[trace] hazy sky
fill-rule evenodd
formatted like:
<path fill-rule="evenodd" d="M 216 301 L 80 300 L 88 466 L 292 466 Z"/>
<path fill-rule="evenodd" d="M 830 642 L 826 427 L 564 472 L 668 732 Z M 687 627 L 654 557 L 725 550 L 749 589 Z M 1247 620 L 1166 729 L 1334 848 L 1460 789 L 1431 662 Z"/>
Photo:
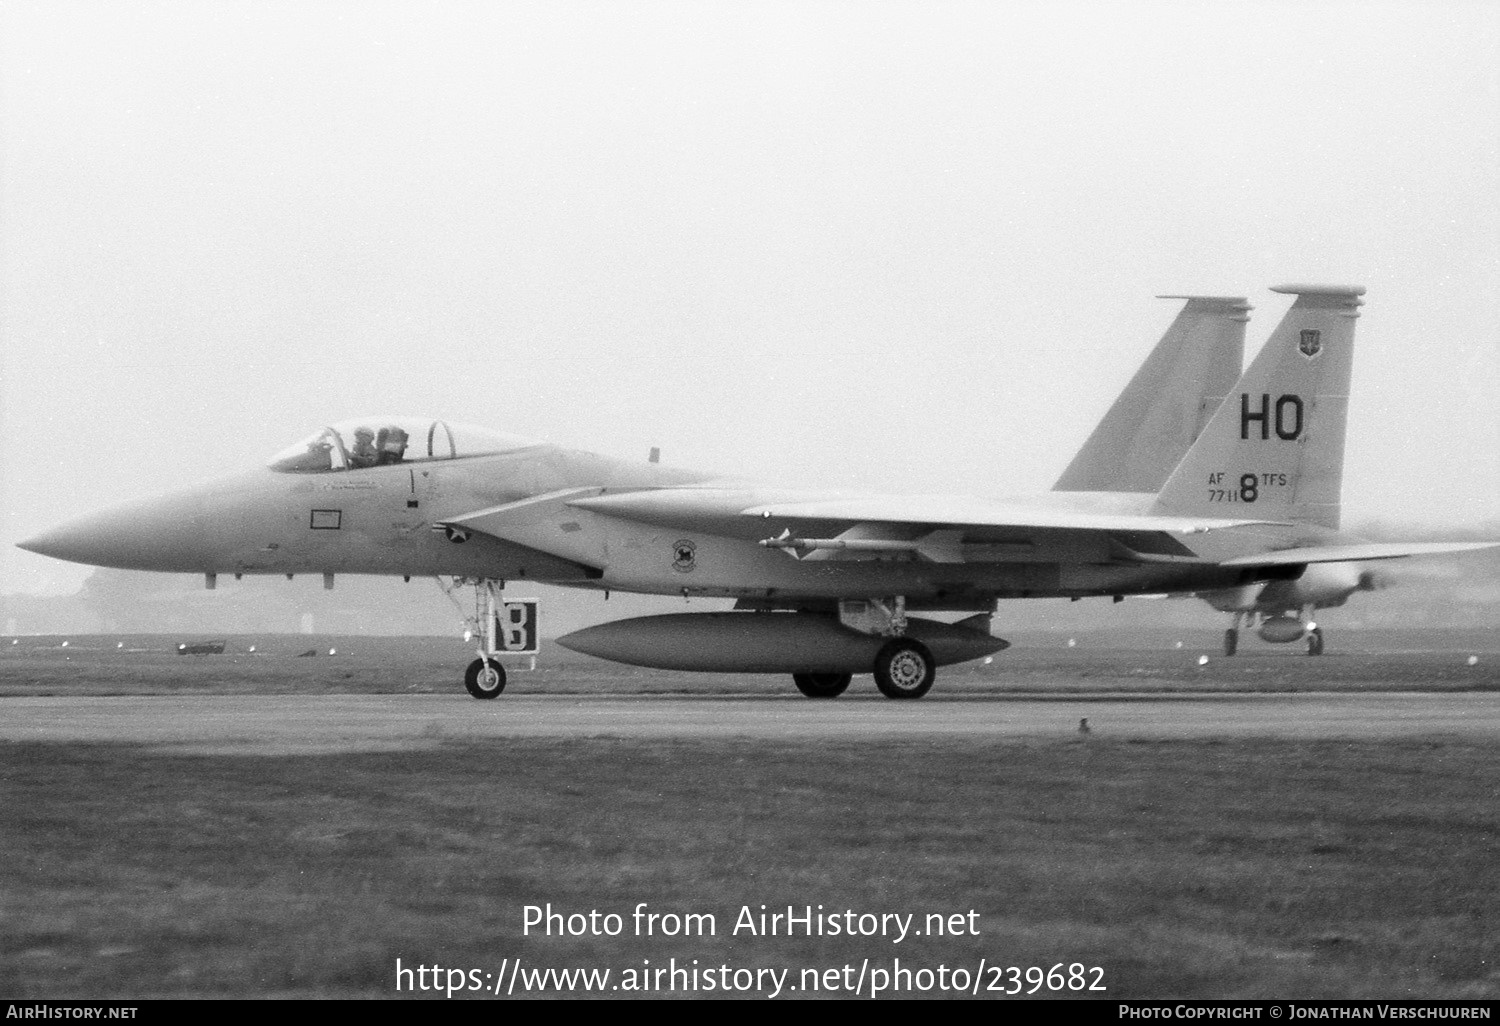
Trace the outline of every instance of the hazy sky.
<path fill-rule="evenodd" d="M 1253 354 L 1289 303 L 1265 286 L 1304 280 L 1365 284 L 1345 478 L 1345 518 L 1473 525 L 1500 516 L 1500 3 L 727 3 L 7 2 L 0 11 L 3 100 L 3 299 L 0 592 L 69 592 L 90 570 L 14 550 L 12 543 L 75 514 L 259 461 L 325 422 L 381 411 L 433 414 L 628 457 L 662 446 L 665 462 L 811 485 L 1002 494 L 1047 489 L 1176 312 L 1157 292 L 1242 293 L 1257 304 L 1248 339 Z"/>

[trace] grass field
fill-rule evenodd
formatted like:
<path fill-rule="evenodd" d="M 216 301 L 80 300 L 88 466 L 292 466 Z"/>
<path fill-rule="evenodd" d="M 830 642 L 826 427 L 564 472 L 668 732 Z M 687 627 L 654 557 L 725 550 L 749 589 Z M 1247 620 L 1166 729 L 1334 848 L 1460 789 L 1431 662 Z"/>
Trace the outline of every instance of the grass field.
<path fill-rule="evenodd" d="M 590 738 L 441 743 L 421 750 L 330 755 L 180 755 L 143 747 L 1 742 L 0 993 L 8 997 L 394 996 L 397 963 L 494 972 L 518 956 L 528 968 L 638 969 L 670 963 L 793 970 L 893 965 L 917 968 L 1079 964 L 1102 967 L 1107 997 L 1500 997 L 1500 768 L 1494 745 L 1437 737 L 1413 741 L 1131 741 L 1076 735 L 1063 740 L 725 741 Z M 332 658 L 127 656 L 97 651 L 9 653 L 0 663 L 4 692 L 329 689 L 371 686 L 451 689 L 452 653 L 412 647 Z M 1494 687 L 1493 662 L 1388 652 L 1298 660 L 1269 650 L 1221 671 L 1293 687 L 1312 664 L 1337 687 Z M 878 913 L 977 913 L 978 936 L 878 938 L 731 935 L 741 905 Z M 1056 651 L 1011 669 L 1021 688 L 1126 681 L 1144 689 L 1206 687 L 1189 653 L 1069 653 L 1063 670 Z M 625 917 L 621 937 L 523 937 L 523 907 L 549 903 L 560 912 L 616 912 Z M 655 911 L 716 915 L 714 936 L 634 937 L 629 912 L 641 901 Z M 514 676 L 514 687 L 604 689 L 608 671 L 584 667 Z M 686 676 L 626 670 L 612 685 L 620 691 L 708 687 Z M 948 682 L 961 689 L 998 687 L 977 668 Z"/>
<path fill-rule="evenodd" d="M 1100 965 L 1111 997 L 1500 996 L 1500 896 L 1495 805 L 1500 779 L 1492 748 L 1463 744 L 1105 743 L 1083 740 L 1050 744 L 892 743 L 876 751 L 844 745 L 534 741 L 423 752 L 305 757 L 176 757 L 129 749 L 10 745 L 0 749 L 7 799 L 0 992 L 13 996 L 392 995 L 396 961 L 494 970 L 506 956 L 538 966 L 636 967 L 642 959 L 819 968 L 902 957 L 908 965 Z M 889 940 L 727 936 L 738 906 L 767 904 L 870 912 L 978 912 L 979 937 Z M 625 913 L 643 900 L 659 911 L 716 913 L 719 936 L 685 939 L 522 937 L 523 905 Z"/>

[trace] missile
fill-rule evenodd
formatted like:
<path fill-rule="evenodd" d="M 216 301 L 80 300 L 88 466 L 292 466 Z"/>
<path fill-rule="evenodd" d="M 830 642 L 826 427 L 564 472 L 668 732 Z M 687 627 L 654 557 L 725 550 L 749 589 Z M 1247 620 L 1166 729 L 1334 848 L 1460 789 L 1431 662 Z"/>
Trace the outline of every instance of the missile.
<path fill-rule="evenodd" d="M 653 668 L 718 672 L 812 673 L 871 673 L 876 655 L 890 638 L 864 634 L 842 625 L 837 617 L 795 612 L 714 612 L 647 616 L 615 621 L 579 630 L 556 640 L 570 650 L 608 660 Z M 939 666 L 970 660 L 1006 649 L 1009 643 L 973 626 L 910 618 L 906 635 L 927 646 Z"/>

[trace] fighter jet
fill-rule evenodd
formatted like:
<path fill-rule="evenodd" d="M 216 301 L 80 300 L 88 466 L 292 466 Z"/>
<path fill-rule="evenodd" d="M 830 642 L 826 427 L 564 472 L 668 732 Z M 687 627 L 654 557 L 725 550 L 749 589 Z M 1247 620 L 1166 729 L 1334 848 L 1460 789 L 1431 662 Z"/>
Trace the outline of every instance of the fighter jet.
<path fill-rule="evenodd" d="M 1226 657 L 1237 654 L 1241 625 L 1257 625 L 1258 636 L 1268 642 L 1282 644 L 1305 640 L 1307 653 L 1313 657 L 1323 654 L 1325 642 L 1323 629 L 1314 618 L 1316 610 L 1341 606 L 1356 592 L 1377 590 L 1387 585 L 1389 578 L 1378 570 L 1353 562 L 1335 562 L 1310 565 L 1298 579 L 1246 585 L 1238 588 L 1196 593 L 1202 599 L 1219 611 L 1231 613 L 1231 622 L 1224 635 L 1223 649 Z"/>
<path fill-rule="evenodd" d="M 1245 297 L 1195 296 L 1158 296 L 1186 301 L 1174 321 L 1053 488 L 1058 491 L 1152 492 L 1161 488 L 1218 408 L 1242 369 L 1245 333 L 1251 307 Z M 1308 655 L 1322 655 L 1325 632 L 1314 619 L 1315 610 L 1342 606 L 1353 593 L 1384 588 L 1391 578 L 1373 568 L 1349 562 L 1312 564 L 1295 580 L 1256 581 L 1235 588 L 1173 596 L 1200 598 L 1219 611 L 1232 614 L 1223 638 L 1225 656 L 1236 654 L 1241 626 L 1258 624 L 1258 636 L 1271 643 L 1289 643 L 1306 639 Z"/>
<path fill-rule="evenodd" d="M 663 668 L 790 674 L 803 695 L 827 699 L 844 692 L 856 673 L 872 673 L 879 691 L 891 699 L 918 699 L 932 687 L 938 666 L 984 656 L 1007 646 L 988 629 L 998 599 L 1219 591 L 1302 577 L 1308 566 L 1485 547 L 1478 543 L 1364 545 L 1338 532 L 1344 431 L 1360 286 L 1286 285 L 1274 290 L 1297 297 L 1290 311 L 1157 491 L 1061 491 L 1007 498 L 791 490 L 708 473 L 626 461 L 428 418 L 370 417 L 330 424 L 275 456 L 263 467 L 77 520 L 21 544 L 32 551 L 94 565 L 205 574 L 209 586 L 223 573 L 360 573 L 450 577 L 476 586 L 481 643 L 464 681 L 472 696 L 489 699 L 503 692 L 509 635 L 534 630 L 508 615 L 503 585 L 533 581 L 594 589 L 735 599 L 735 611 L 648 616 L 597 625 L 557 639 L 568 648 L 619 661 Z M 975 614 L 954 624 L 912 615 L 927 610 Z"/>

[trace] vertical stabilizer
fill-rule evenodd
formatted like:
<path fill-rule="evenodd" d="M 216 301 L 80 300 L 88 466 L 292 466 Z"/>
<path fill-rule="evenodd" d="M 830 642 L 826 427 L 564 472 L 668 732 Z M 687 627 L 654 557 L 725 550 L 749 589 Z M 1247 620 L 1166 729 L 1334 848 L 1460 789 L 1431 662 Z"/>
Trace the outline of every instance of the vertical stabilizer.
<path fill-rule="evenodd" d="M 1283 285 L 1272 290 L 1297 296 L 1294 304 L 1163 487 L 1156 503 L 1157 512 L 1174 515 L 1254 516 L 1338 528 L 1346 420 L 1355 322 L 1364 288 L 1354 286 Z"/>
<path fill-rule="evenodd" d="M 1240 374 L 1249 304 L 1244 297 L 1159 296 L 1166 299 L 1184 299 L 1187 303 L 1054 486 L 1054 491 L 1106 491 L 1155 492 L 1160 489 Z"/>

